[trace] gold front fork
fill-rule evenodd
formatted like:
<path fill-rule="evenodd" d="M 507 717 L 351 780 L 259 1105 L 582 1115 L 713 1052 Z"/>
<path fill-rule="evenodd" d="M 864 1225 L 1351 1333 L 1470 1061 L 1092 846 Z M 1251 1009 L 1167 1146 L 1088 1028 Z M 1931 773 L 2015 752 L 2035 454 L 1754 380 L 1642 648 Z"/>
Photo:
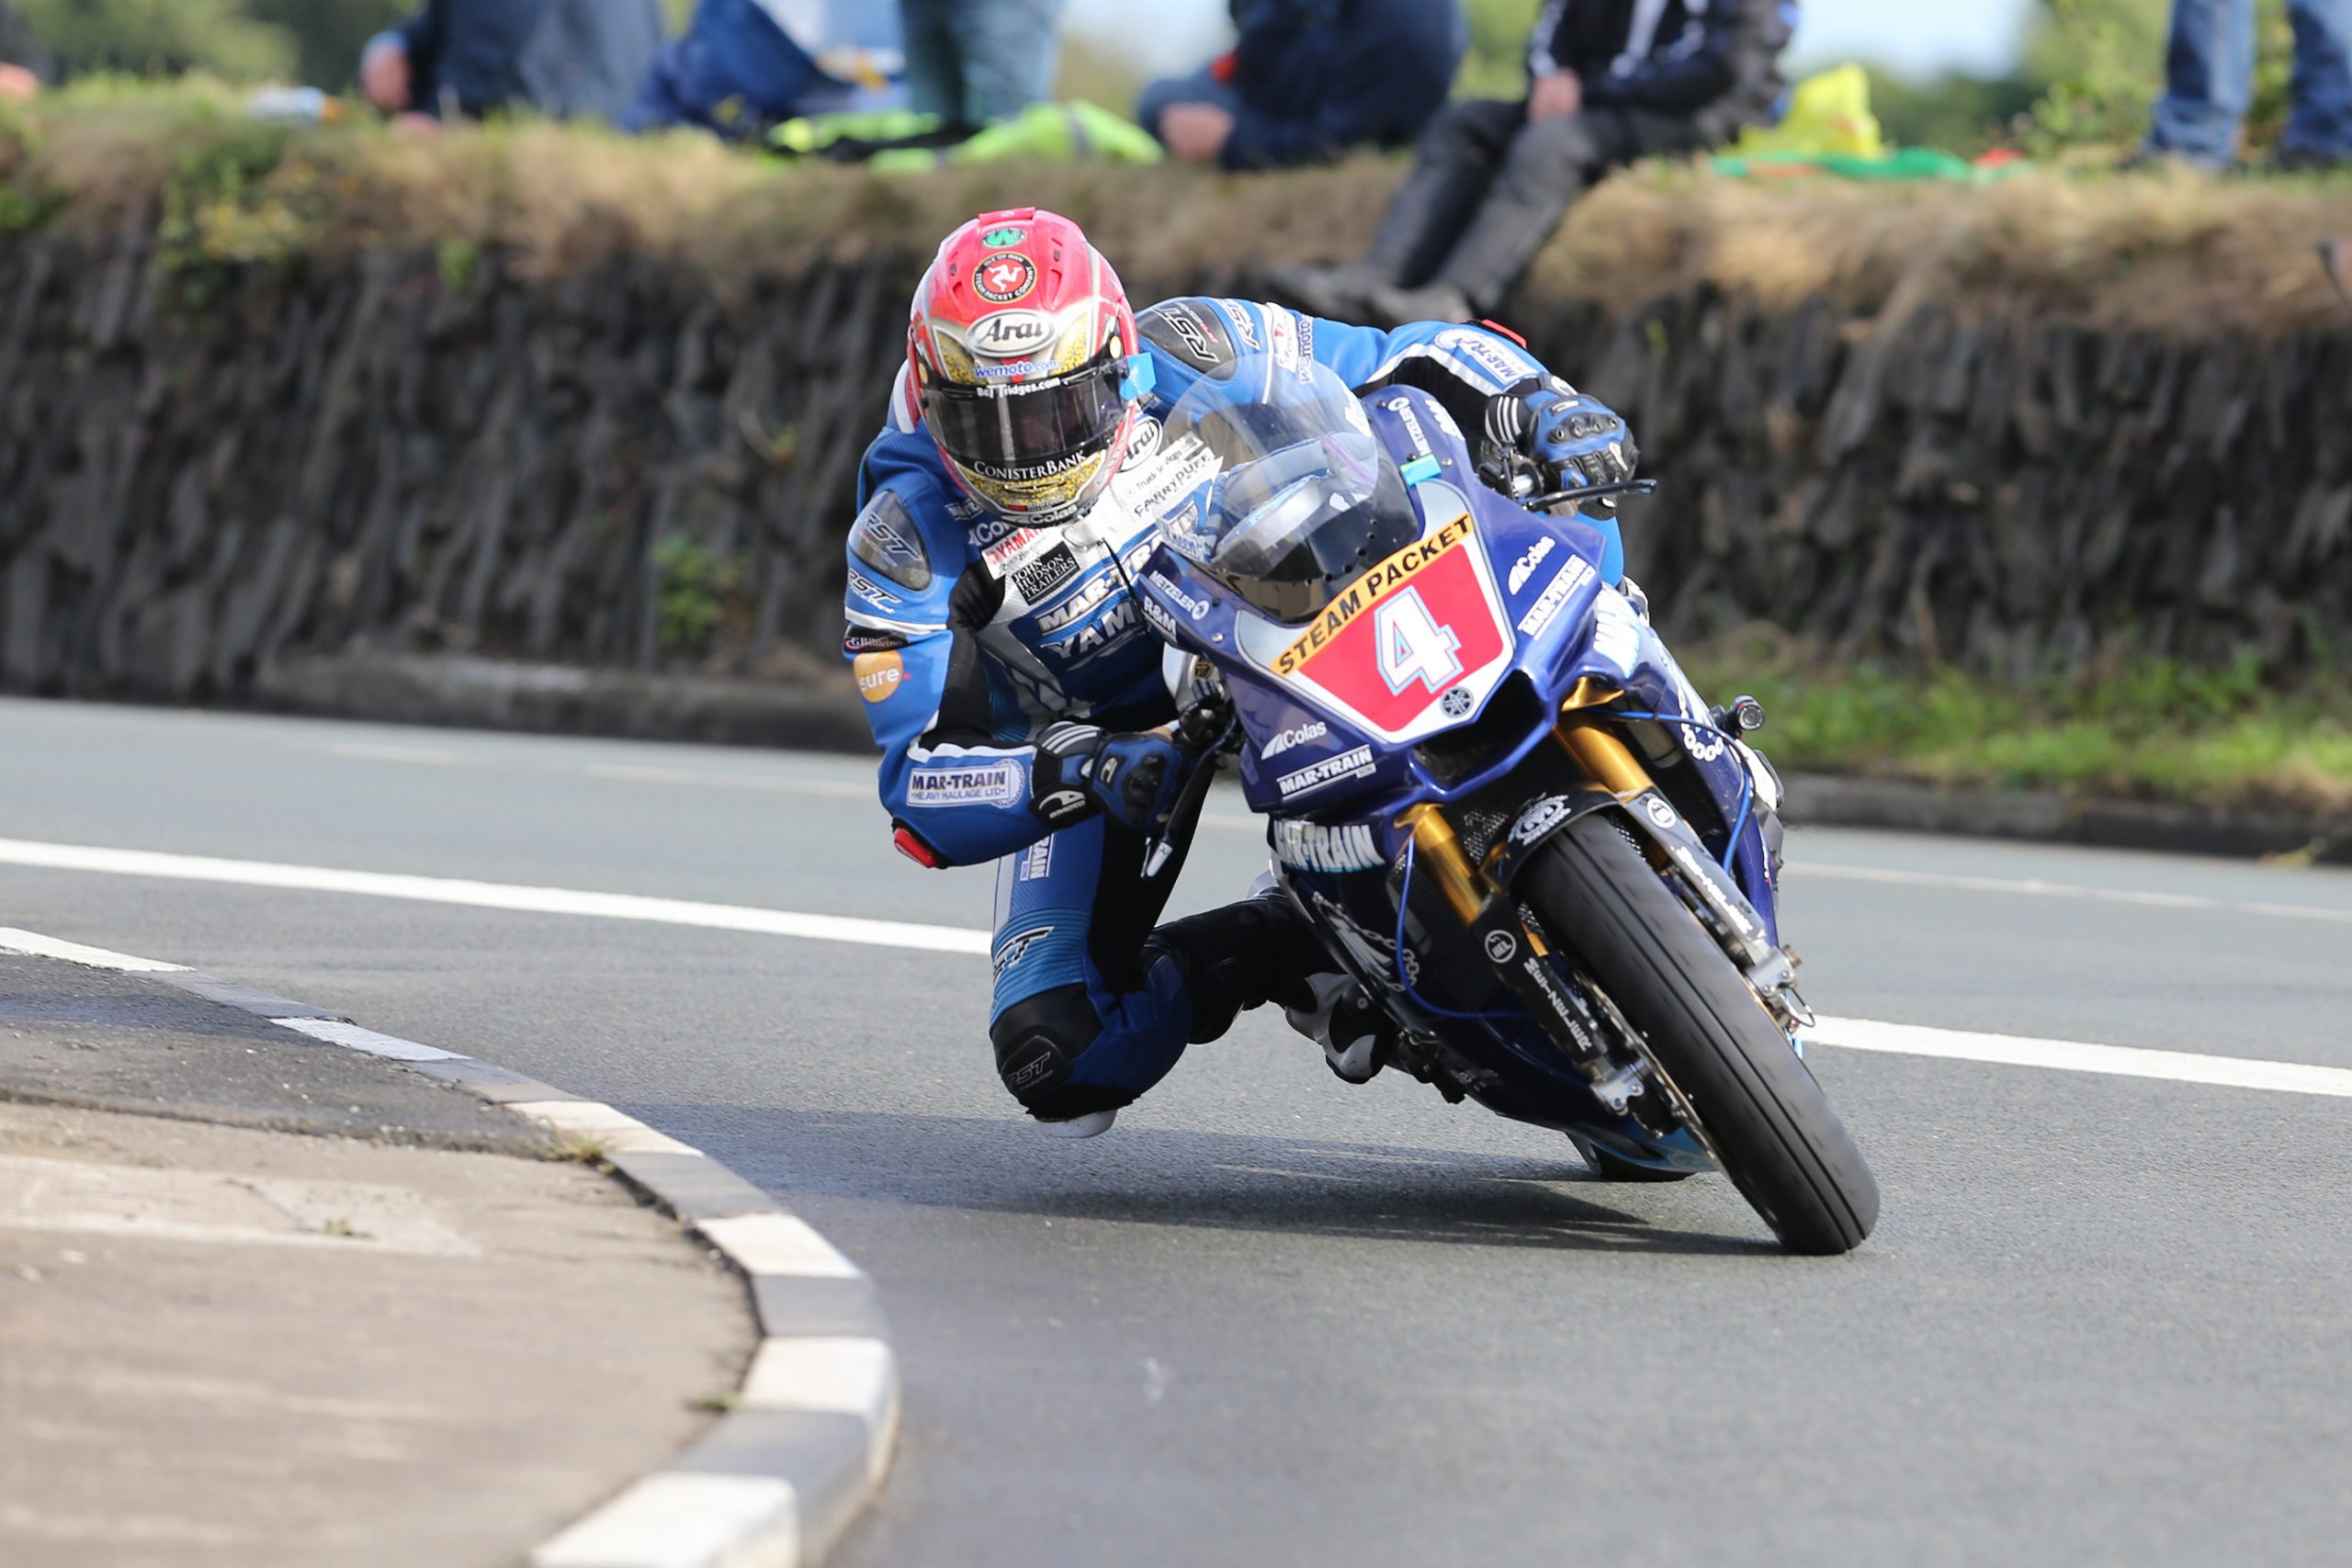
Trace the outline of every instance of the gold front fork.
<path fill-rule="evenodd" d="M 1629 799 L 1653 784 L 1647 771 L 1622 739 L 1577 710 L 1601 706 L 1617 699 L 1623 693 L 1588 678 L 1567 699 L 1555 739 L 1589 777 L 1614 795 Z M 1464 853 L 1455 830 L 1436 805 L 1426 804 L 1411 808 L 1399 821 L 1412 831 L 1417 863 L 1426 865 L 1435 876 L 1452 909 L 1466 926 L 1476 921 L 1494 886 Z"/>

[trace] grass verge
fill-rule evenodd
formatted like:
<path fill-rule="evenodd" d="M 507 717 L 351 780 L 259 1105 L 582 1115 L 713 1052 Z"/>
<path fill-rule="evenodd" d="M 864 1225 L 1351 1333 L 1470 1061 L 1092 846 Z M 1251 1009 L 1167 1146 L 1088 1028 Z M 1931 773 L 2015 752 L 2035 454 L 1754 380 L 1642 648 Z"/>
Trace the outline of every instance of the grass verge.
<path fill-rule="evenodd" d="M 2352 681 L 2333 675 L 2285 690 L 2268 689 L 2255 665 L 2202 672 L 2161 660 L 2007 687 L 1947 670 L 1917 676 L 1800 655 L 1762 644 L 1705 646 L 1683 660 L 1693 680 L 1714 701 L 1746 691 L 1764 704 L 1771 721 L 1759 739 L 1781 769 L 2001 789 L 2050 789 L 2080 798 L 2142 799 L 2215 807 L 2283 809 L 2352 819 Z"/>

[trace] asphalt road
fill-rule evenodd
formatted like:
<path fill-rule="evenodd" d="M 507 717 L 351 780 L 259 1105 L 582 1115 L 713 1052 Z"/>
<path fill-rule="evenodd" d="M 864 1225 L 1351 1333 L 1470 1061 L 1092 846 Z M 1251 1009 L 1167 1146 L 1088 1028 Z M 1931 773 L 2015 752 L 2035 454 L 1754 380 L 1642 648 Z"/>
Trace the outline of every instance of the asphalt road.
<path fill-rule="evenodd" d="M 1627 1188 L 1592 1181 L 1563 1143 L 1392 1077 L 1351 1089 L 1275 1021 L 1248 1019 L 1091 1144 L 1044 1139 L 1014 1114 L 989 1068 L 980 958 L 645 923 L 0 864 L 0 923 L 200 967 L 352 1013 L 372 1027 L 494 1059 L 630 1111 L 781 1191 L 880 1281 L 906 1363 L 907 1427 L 892 1484 L 839 1559 L 849 1565 L 1657 1563 L 2342 1563 L 2352 1548 L 2352 1100 L 1822 1048 L 1815 1069 L 1871 1156 L 1886 1194 L 1879 1232 L 1849 1259 L 1784 1258 L 1724 1181 Z M 0 837 L 668 897 L 959 926 L 987 923 L 989 875 L 924 874 L 895 856 L 854 760 L 0 702 Z M 1816 1006 L 1852 1018 L 2352 1068 L 2352 874 L 1816 830 L 1794 838 L 1786 916 Z M 1179 904 L 1221 902 L 1259 869 L 1262 842 L 1239 820 L 1204 832 Z"/>

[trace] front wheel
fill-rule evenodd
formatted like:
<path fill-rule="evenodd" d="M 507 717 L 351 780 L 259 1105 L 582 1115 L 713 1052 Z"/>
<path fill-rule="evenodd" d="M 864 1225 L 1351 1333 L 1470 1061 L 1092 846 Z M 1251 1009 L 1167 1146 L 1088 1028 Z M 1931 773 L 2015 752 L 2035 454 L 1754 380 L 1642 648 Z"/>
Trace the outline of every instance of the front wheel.
<path fill-rule="evenodd" d="M 1646 1042 L 1654 1061 L 1687 1104 L 1734 1183 L 1792 1252 L 1823 1255 L 1849 1252 L 1869 1235 L 1881 1200 L 1873 1174 L 1811 1074 L 1733 964 L 1644 857 L 1610 811 L 1582 817 L 1552 839 L 1519 882 L 1538 915 Z"/>

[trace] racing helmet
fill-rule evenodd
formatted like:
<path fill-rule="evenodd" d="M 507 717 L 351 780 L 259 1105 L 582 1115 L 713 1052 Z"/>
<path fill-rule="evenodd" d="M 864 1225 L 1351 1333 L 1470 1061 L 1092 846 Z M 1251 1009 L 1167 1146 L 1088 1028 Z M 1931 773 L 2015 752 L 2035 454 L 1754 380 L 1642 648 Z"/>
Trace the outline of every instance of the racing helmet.
<path fill-rule="evenodd" d="M 947 235 L 915 295 L 909 329 L 909 373 L 926 426 L 944 462 L 964 489 L 1003 518 L 1027 525 L 1058 525 L 1080 516 L 1109 485 L 1125 456 L 1142 397 L 1151 389 L 1151 361 L 1139 354 L 1134 313 L 1114 271 L 1073 221 L 1046 210 L 1018 209 L 985 213 Z"/>

